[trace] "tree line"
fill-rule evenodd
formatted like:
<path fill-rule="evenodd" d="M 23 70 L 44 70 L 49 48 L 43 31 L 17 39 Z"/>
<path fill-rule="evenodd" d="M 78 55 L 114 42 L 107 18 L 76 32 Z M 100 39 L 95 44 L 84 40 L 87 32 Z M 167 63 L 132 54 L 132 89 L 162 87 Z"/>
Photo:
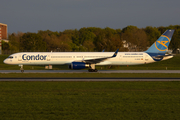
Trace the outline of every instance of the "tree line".
<path fill-rule="evenodd" d="M 118 47 L 120 50 L 118 51 L 129 51 L 134 50 L 134 49 L 129 49 L 135 47 L 135 50 L 136 51 L 143 51 L 145 50 L 157 40 L 163 32 L 164 32 L 168 29 L 175 29 L 175 32 L 171 41 L 169 48 L 175 51 L 179 48 L 180 48 L 180 25 L 175 25 L 173 26 L 171 25 L 167 27 L 160 26 L 162 27 L 154 27 L 148 26 L 145 28 L 139 28 L 135 26 L 128 26 L 122 29 L 114 29 L 107 27 L 103 29 L 101 28 L 92 27 L 70 30 L 65 30 L 62 32 L 55 32 L 48 30 L 44 31 L 40 30 L 36 33 L 26 32 L 28 33 L 23 33 L 21 32 L 9 34 L 8 39 L 9 37 L 9 42 L 2 42 L 2 49 L 3 51 L 7 51 L 9 50 L 15 52 L 24 52 L 29 51 L 27 52 L 44 51 L 62 52 L 71 51 L 101 51 L 105 48 L 105 51 L 115 51 Z M 123 47 L 123 41 L 125 41 L 129 44 L 129 48 L 127 48 Z"/>

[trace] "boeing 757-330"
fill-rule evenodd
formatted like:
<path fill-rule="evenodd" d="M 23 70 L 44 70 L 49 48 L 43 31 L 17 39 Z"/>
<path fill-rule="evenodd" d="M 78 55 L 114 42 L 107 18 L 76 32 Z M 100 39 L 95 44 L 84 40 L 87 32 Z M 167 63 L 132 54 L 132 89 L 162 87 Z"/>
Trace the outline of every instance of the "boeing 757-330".
<path fill-rule="evenodd" d="M 118 48 L 114 53 L 112 52 L 60 52 L 22 52 L 13 54 L 4 60 L 4 63 L 7 64 L 17 65 L 21 66 L 21 71 L 24 72 L 23 65 L 69 65 L 70 70 L 71 69 L 80 69 L 89 68 L 88 72 L 97 72 L 97 69 L 95 69 L 96 64 L 97 65 L 135 65 L 151 63 L 168 59 L 173 57 L 173 55 L 166 54 L 169 45 L 174 32 L 174 30 L 167 30 L 161 35 L 147 51 L 141 52 L 118 52 Z"/>

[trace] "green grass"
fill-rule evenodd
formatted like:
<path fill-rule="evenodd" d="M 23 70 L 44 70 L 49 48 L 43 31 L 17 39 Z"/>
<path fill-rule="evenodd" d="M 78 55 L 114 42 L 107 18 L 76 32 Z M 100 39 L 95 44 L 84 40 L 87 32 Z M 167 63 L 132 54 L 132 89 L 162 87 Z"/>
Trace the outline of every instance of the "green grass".
<path fill-rule="evenodd" d="M 142 73 L 144 74 L 138 73 L 0 73 L 0 78 L 30 78 L 28 77 L 33 78 L 180 78 L 180 74 L 178 73 Z"/>
<path fill-rule="evenodd" d="M 32 120 L 30 119 L 39 120 L 49 120 L 60 119 L 69 120 L 73 119 L 82 120 L 88 119 L 89 120 L 112 120 L 116 119 L 137 120 L 143 119 L 141 120 L 178 120 L 180 117 L 180 82 L 0 82 L 0 119 L 5 120 L 19 120 L 23 119 Z"/>

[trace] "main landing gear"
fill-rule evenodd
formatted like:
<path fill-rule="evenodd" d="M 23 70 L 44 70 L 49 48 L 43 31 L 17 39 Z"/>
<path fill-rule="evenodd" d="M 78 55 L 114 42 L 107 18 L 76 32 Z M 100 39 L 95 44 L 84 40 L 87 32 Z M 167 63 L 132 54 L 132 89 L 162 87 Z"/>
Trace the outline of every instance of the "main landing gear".
<path fill-rule="evenodd" d="M 99 70 L 95 69 L 95 64 L 90 64 L 90 69 L 87 70 L 90 72 L 97 72 Z"/>
<path fill-rule="evenodd" d="M 21 68 L 20 69 L 22 73 L 24 72 L 23 65 L 19 65 Z"/>
<path fill-rule="evenodd" d="M 97 72 L 99 70 L 95 69 L 88 69 L 89 72 Z"/>

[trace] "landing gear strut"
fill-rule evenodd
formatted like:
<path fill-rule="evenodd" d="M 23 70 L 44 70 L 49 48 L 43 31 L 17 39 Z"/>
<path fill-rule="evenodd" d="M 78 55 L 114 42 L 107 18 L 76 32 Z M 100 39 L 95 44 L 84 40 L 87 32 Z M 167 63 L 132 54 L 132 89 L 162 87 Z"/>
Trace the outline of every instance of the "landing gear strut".
<path fill-rule="evenodd" d="M 20 69 L 22 73 L 24 72 L 23 65 L 19 65 L 21 68 Z"/>
<path fill-rule="evenodd" d="M 90 69 L 87 70 L 90 72 L 97 72 L 99 70 L 95 69 L 95 64 L 90 64 Z"/>

